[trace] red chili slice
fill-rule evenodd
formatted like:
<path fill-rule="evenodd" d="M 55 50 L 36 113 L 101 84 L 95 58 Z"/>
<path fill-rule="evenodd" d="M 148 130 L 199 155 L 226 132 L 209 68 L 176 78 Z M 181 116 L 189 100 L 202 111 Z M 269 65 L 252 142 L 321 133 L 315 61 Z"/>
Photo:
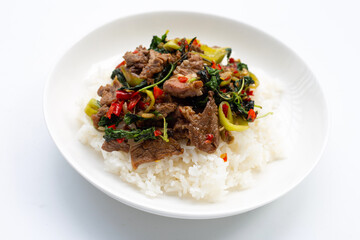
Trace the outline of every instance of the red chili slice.
<path fill-rule="evenodd" d="M 235 70 L 234 73 L 235 74 L 239 73 L 239 71 L 237 70 Z"/>
<path fill-rule="evenodd" d="M 248 111 L 248 115 L 247 120 L 250 120 L 252 122 L 255 120 L 256 116 L 256 114 L 253 109 L 251 109 Z"/>
<path fill-rule="evenodd" d="M 154 134 L 156 137 L 161 135 L 163 133 L 159 130 L 155 130 L 154 133 Z"/>
<path fill-rule="evenodd" d="M 125 60 L 123 61 L 118 65 L 117 65 L 115 69 L 117 69 L 126 64 Z"/>
<path fill-rule="evenodd" d="M 115 102 L 110 105 L 113 106 L 113 110 L 112 114 L 117 115 L 115 116 L 119 116 L 121 113 L 123 104 L 123 100 L 121 103 Z"/>
<path fill-rule="evenodd" d="M 207 134 L 206 137 L 207 140 L 212 141 L 214 137 L 214 135 L 212 134 Z"/>
<path fill-rule="evenodd" d="M 229 61 L 229 63 L 234 63 L 235 62 L 234 58 L 230 58 Z"/>
<path fill-rule="evenodd" d="M 188 81 L 188 78 L 183 76 L 179 76 L 178 79 L 181 83 L 184 83 Z"/>
<path fill-rule="evenodd" d="M 156 85 L 153 90 L 154 94 L 154 98 L 156 99 L 164 93 L 164 91 L 158 87 Z"/>
<path fill-rule="evenodd" d="M 115 130 L 116 128 L 115 124 L 112 125 L 107 127 L 110 128 L 111 128 Z"/>
<path fill-rule="evenodd" d="M 143 110 L 147 108 L 147 106 L 151 105 L 150 104 L 149 102 L 144 102 L 140 100 L 138 104 L 139 108 Z"/>
<path fill-rule="evenodd" d="M 112 114 L 114 110 L 114 105 L 111 105 L 109 109 L 106 114 L 106 117 L 110 119 L 111 119 Z"/>
<path fill-rule="evenodd" d="M 230 79 L 232 77 L 230 76 L 227 77 L 223 80 L 226 81 Z"/>
<path fill-rule="evenodd" d="M 227 162 L 227 153 L 224 153 L 220 155 L 220 159 L 221 158 L 225 161 L 223 162 Z"/>
<path fill-rule="evenodd" d="M 133 108 L 134 110 L 134 108 L 139 101 L 140 101 L 141 97 L 140 95 L 135 95 L 135 97 L 131 99 L 128 105 L 128 109 L 130 112 Z"/>
<path fill-rule="evenodd" d="M 253 91 L 247 90 L 246 94 L 250 96 L 253 96 Z"/>
<path fill-rule="evenodd" d="M 227 104 L 223 104 L 222 107 L 223 112 L 226 118 L 228 117 L 228 110 L 229 106 Z"/>
<path fill-rule="evenodd" d="M 118 90 L 117 92 L 116 90 L 116 95 L 117 99 L 124 100 L 128 100 L 139 94 L 139 92 L 127 92 L 123 90 Z"/>
<path fill-rule="evenodd" d="M 133 55 L 134 54 L 138 53 L 138 50 L 134 50 L 136 51 L 133 51 Z"/>
<path fill-rule="evenodd" d="M 116 139 L 116 141 L 120 144 L 126 139 L 124 138 L 119 138 L 121 139 Z"/>

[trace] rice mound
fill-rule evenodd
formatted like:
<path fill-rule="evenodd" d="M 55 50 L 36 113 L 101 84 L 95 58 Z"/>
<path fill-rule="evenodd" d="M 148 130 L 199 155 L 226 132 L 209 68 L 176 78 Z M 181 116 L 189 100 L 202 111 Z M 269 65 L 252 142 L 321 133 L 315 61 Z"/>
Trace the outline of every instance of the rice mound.
<path fill-rule="evenodd" d="M 269 162 L 285 157 L 285 129 L 282 99 L 283 87 L 278 80 L 269 78 L 259 71 L 254 71 L 260 80 L 260 85 L 254 92 L 256 105 L 260 105 L 264 108 L 259 110 L 259 116 L 271 111 L 273 114 L 249 124 L 251 128 L 242 132 L 232 132 L 235 138 L 234 142 L 230 145 L 220 140 L 220 144 L 215 153 L 209 154 L 201 151 L 192 146 L 181 145 L 184 150 L 184 154 L 169 157 L 159 161 L 140 165 L 138 169 L 134 171 L 131 164 L 130 154 L 123 152 L 107 152 L 101 149 L 104 140 L 103 133 L 96 130 L 93 126 L 90 118 L 86 116 L 83 110 L 89 99 L 93 97 L 99 99 L 96 93 L 99 86 L 111 82 L 110 75 L 119 58 L 114 58 L 98 64 L 92 68 L 91 74 L 84 80 L 89 87 L 83 98 L 79 103 L 79 119 L 81 126 L 77 137 L 84 144 L 90 146 L 103 155 L 105 170 L 119 176 L 121 180 L 137 186 L 142 192 L 151 197 L 155 197 L 165 193 L 182 197 L 190 197 L 197 200 L 218 201 L 222 199 L 231 191 L 237 191 L 249 187 L 253 184 L 254 175 L 265 167 Z M 227 153 L 227 163 L 220 157 L 221 153 Z"/>

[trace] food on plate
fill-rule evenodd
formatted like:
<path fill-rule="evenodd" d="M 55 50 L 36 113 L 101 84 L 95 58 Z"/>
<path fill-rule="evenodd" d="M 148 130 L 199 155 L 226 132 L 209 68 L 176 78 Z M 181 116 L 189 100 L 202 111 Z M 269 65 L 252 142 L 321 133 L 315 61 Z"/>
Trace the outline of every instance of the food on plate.
<path fill-rule="evenodd" d="M 130 157 L 131 167 L 125 165 L 115 170 L 110 168 L 109 170 L 118 173 L 126 181 L 141 185 L 155 179 L 153 186 L 139 186 L 149 195 L 156 195 L 164 190 L 168 192 L 177 192 L 179 196 L 188 194 L 197 199 L 216 199 L 219 192 L 223 195 L 229 190 L 243 185 L 241 177 L 231 176 L 227 181 L 227 177 L 233 174 L 250 174 L 252 168 L 256 168 L 259 163 L 273 160 L 278 156 L 269 149 L 273 143 L 266 145 L 267 137 L 261 139 L 261 134 L 255 134 L 263 128 L 256 125 L 257 120 L 273 112 L 260 113 L 262 107 L 254 102 L 259 80 L 243 61 L 231 57 L 232 49 L 228 47 L 211 47 L 201 42 L 196 37 L 167 39 L 167 32 L 160 37 L 154 36 L 148 49 L 140 45 L 133 50 L 125 53 L 122 59 L 113 70 L 108 83 L 97 90 L 97 99 L 91 98 L 85 107 L 85 112 L 94 129 L 83 130 L 80 140 L 89 143 L 102 152 L 105 159 L 109 156 L 112 161 L 127 161 Z M 207 185 L 213 181 L 202 180 L 206 174 L 210 180 L 215 176 L 220 178 L 222 187 Z M 199 176 L 196 191 L 185 179 L 194 177 Z M 99 140 L 95 144 L 88 140 L 85 133 L 91 131 L 93 135 L 91 138 Z M 250 155 L 254 150 L 262 153 L 254 153 L 255 158 L 266 158 L 254 161 Z M 170 180 L 166 184 L 161 180 L 157 182 L 156 178 Z M 248 167 L 241 166 L 246 160 L 250 162 Z M 147 169 L 148 181 L 143 176 Z M 250 143 L 255 145 L 244 149 Z M 231 161 L 236 162 L 233 167 Z M 240 150 L 242 156 L 238 156 Z M 211 188 L 215 189 L 211 194 Z"/>

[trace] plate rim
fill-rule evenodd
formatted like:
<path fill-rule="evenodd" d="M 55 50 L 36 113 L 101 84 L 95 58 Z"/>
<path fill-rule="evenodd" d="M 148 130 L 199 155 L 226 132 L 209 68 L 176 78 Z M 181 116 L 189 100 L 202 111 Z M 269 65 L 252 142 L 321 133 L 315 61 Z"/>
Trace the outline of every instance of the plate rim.
<path fill-rule="evenodd" d="M 247 212 L 265 205 L 278 199 L 288 193 L 302 182 L 313 170 L 320 160 L 324 152 L 328 142 L 332 126 L 331 115 L 329 108 L 328 98 L 321 83 L 312 70 L 307 64 L 296 52 L 281 41 L 264 31 L 245 22 L 232 18 L 219 15 L 195 11 L 189 11 L 161 10 L 163 11 L 145 12 L 131 14 L 116 18 L 99 25 L 88 32 L 79 39 L 75 41 L 68 47 L 65 50 L 54 62 L 47 75 L 43 95 L 43 114 L 48 131 L 57 148 L 69 164 L 85 179 L 98 189 L 114 199 L 134 208 L 150 213 L 162 216 L 183 219 L 212 219 L 232 216 Z M 49 93 L 50 84 L 53 73 L 60 63 L 72 49 L 89 36 L 100 29 L 111 25 L 119 21 L 129 18 L 135 18 L 148 15 L 148 16 L 160 14 L 170 14 L 191 15 L 195 14 L 210 18 L 226 20 L 238 23 L 250 28 L 255 31 L 266 36 L 279 44 L 301 61 L 314 77 L 314 80 L 319 87 L 321 97 L 324 102 L 325 120 L 326 125 L 324 138 L 322 143 L 321 148 L 311 166 L 303 176 L 281 193 L 270 199 L 264 200 L 245 209 L 229 210 L 222 210 L 221 213 L 202 213 L 198 214 L 186 213 L 182 213 L 174 211 L 165 211 L 161 209 L 148 207 L 133 202 L 126 198 L 115 195 L 108 189 L 101 186 L 76 165 L 73 161 L 70 161 L 71 157 L 67 155 L 54 135 L 52 128 L 49 123 L 49 118 L 47 98 Z"/>

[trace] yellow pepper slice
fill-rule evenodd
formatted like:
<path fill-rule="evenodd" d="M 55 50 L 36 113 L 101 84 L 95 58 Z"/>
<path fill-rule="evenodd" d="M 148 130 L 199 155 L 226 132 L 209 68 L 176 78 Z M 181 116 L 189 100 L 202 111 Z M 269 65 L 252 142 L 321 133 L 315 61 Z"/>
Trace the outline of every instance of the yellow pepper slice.
<path fill-rule="evenodd" d="M 181 48 L 180 47 L 177 43 L 176 39 L 172 39 L 174 40 L 171 40 L 164 44 L 163 47 L 164 48 L 169 51 L 173 50 L 177 50 Z"/>
<path fill-rule="evenodd" d="M 251 86 L 249 87 L 254 89 L 258 87 L 260 83 L 259 82 L 258 78 L 251 72 L 249 72 L 249 76 L 254 80 L 255 84 L 255 86 Z"/>
<path fill-rule="evenodd" d="M 155 103 L 155 99 L 153 93 L 149 90 L 144 90 L 141 92 L 145 92 L 147 94 L 151 101 L 149 106 L 146 108 L 144 112 L 149 112 L 151 110 Z"/>
<path fill-rule="evenodd" d="M 139 84 L 144 80 L 142 79 L 141 79 L 129 71 L 127 70 L 125 66 L 121 66 L 120 68 L 122 72 L 123 73 L 126 80 L 131 87 L 133 87 Z"/>
<path fill-rule="evenodd" d="M 211 62 L 213 61 L 218 64 L 221 63 L 221 62 L 227 53 L 226 48 L 212 48 L 204 44 L 202 44 L 200 48 L 203 52 L 204 50 L 204 54 L 200 54 L 201 57 Z"/>
<path fill-rule="evenodd" d="M 228 102 L 221 102 L 219 106 L 219 117 L 220 123 L 226 130 L 231 131 L 239 131 L 237 132 L 243 131 L 248 129 L 250 127 L 247 125 L 237 125 L 233 123 L 233 118 L 230 106 Z M 228 116 L 226 117 L 223 111 L 223 105 L 227 105 L 228 107 Z"/>
<path fill-rule="evenodd" d="M 90 99 L 84 110 L 86 114 L 90 117 L 98 112 L 98 110 L 100 107 L 97 100 L 93 98 L 91 99 Z"/>
<path fill-rule="evenodd" d="M 221 81 L 220 86 L 221 87 L 228 85 L 229 85 L 232 79 L 230 78 L 229 80 L 225 80 Z"/>

